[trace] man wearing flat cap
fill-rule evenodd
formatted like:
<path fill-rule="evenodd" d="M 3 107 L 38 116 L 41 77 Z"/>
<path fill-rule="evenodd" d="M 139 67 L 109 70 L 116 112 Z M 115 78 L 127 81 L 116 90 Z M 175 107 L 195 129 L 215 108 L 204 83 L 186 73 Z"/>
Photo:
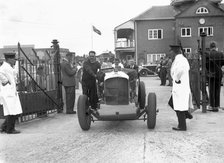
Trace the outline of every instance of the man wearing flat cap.
<path fill-rule="evenodd" d="M 75 77 L 77 71 L 77 67 L 72 65 L 73 55 L 73 53 L 69 52 L 68 52 L 63 60 L 61 64 L 62 80 L 62 85 L 63 85 L 65 89 L 66 107 L 66 114 L 76 114 L 76 111 L 74 111 L 75 95 L 76 84 Z"/>
<path fill-rule="evenodd" d="M 189 101 L 191 92 L 190 89 L 189 76 L 189 72 L 190 68 L 188 61 L 183 55 L 181 49 L 182 48 L 178 45 L 170 45 L 170 51 L 171 57 L 173 61 L 171 68 L 171 76 L 173 80 L 172 94 L 173 102 L 173 108 L 176 112 L 176 113 L 178 120 L 178 125 L 177 127 L 173 127 L 173 130 L 180 131 L 186 131 L 187 129 L 186 122 L 186 118 L 192 119 L 192 115 L 188 112 L 190 105 Z"/>
<path fill-rule="evenodd" d="M 14 67 L 16 61 L 15 57 L 15 53 L 4 53 L 5 60 L 0 68 L 0 103 L 3 105 L 4 115 L 6 118 L 4 122 L 1 127 L 1 132 L 5 132 L 9 134 L 17 134 L 21 132 L 17 130 L 15 128 L 15 121 L 17 117 L 17 115 L 22 113 L 22 109 L 18 93 L 16 89 L 16 71 Z"/>

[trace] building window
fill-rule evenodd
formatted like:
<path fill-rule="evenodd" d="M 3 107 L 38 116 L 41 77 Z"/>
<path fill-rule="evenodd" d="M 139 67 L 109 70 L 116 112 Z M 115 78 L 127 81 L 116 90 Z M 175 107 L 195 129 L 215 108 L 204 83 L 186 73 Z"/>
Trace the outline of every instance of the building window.
<path fill-rule="evenodd" d="M 163 39 L 163 30 L 161 29 L 149 29 L 148 32 L 148 40 L 159 39 Z"/>
<path fill-rule="evenodd" d="M 209 13 L 207 8 L 203 7 L 199 7 L 196 11 L 196 14 L 205 14 Z"/>
<path fill-rule="evenodd" d="M 207 36 L 213 36 L 213 27 L 199 27 L 198 30 L 198 35 L 199 37 L 201 33 L 204 32 L 205 32 Z"/>
<path fill-rule="evenodd" d="M 184 53 L 192 54 L 191 53 L 191 48 L 183 48 Z"/>
<path fill-rule="evenodd" d="M 157 53 L 155 54 L 147 54 L 147 64 L 158 64 L 160 60 L 160 58 L 165 56 L 165 54 L 163 53 L 158 53 L 160 54 Z"/>
<path fill-rule="evenodd" d="M 181 37 L 191 37 L 191 28 L 181 28 Z"/>

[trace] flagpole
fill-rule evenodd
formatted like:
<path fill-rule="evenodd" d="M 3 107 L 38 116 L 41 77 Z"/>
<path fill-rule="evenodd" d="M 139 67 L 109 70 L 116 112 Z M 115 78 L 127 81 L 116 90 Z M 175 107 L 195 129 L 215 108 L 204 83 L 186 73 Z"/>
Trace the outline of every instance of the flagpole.
<path fill-rule="evenodd" d="M 93 28 L 92 30 L 93 27 L 91 25 L 91 48 L 93 51 Z"/>

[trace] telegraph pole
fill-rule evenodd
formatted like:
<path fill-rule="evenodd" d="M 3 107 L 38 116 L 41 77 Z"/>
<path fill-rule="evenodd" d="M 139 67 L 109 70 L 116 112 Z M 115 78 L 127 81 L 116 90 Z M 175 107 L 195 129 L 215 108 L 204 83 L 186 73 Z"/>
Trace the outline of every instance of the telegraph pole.
<path fill-rule="evenodd" d="M 50 43 L 54 44 L 52 45 L 53 49 L 54 57 L 53 55 L 54 67 L 55 80 L 56 86 L 56 97 L 58 104 L 60 107 L 57 111 L 58 113 L 62 113 L 63 109 L 62 92 L 62 88 L 61 75 L 60 58 L 61 58 L 60 55 L 60 50 L 59 45 L 57 40 L 54 40 Z"/>

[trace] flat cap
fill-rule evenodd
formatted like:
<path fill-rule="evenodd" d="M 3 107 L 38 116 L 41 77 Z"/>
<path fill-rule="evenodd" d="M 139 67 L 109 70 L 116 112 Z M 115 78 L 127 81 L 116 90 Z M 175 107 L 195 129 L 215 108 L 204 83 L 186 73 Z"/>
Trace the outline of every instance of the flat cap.
<path fill-rule="evenodd" d="M 5 58 L 15 58 L 16 57 L 16 53 L 12 52 L 7 52 L 5 53 L 4 54 Z"/>

